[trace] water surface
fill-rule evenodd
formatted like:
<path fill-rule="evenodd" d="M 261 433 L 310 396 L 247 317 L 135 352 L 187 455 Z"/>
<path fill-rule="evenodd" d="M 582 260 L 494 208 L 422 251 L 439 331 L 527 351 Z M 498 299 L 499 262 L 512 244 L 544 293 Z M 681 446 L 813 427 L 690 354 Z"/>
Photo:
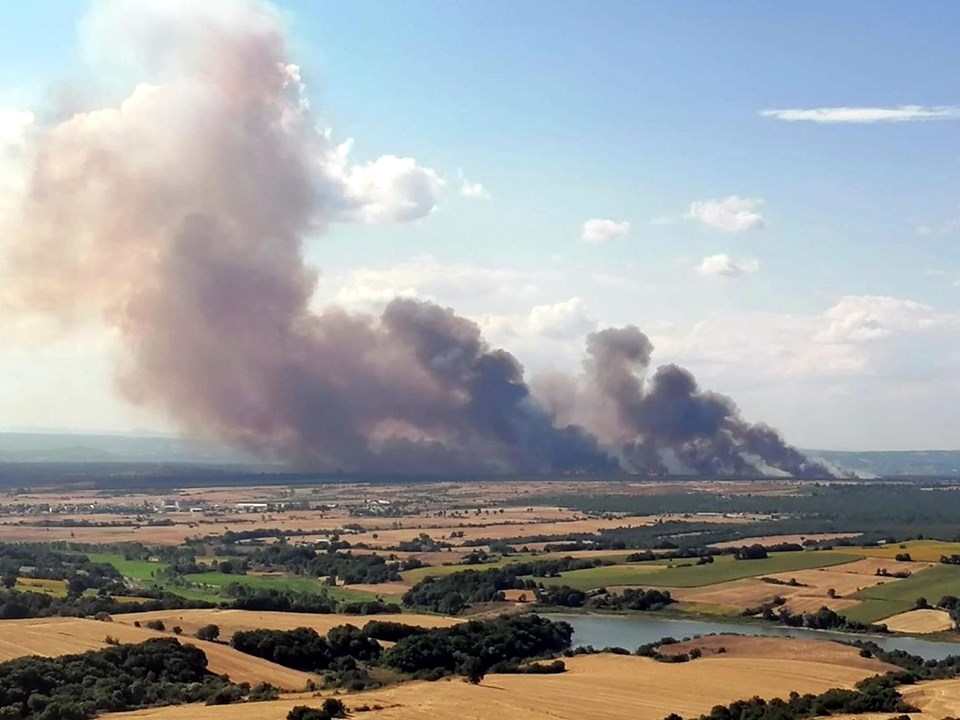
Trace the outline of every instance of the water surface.
<path fill-rule="evenodd" d="M 733 634 L 843 640 L 869 639 L 886 650 L 899 649 L 927 659 L 941 659 L 951 654 L 960 655 L 960 644 L 946 641 L 925 640 L 913 637 L 855 634 L 756 624 L 660 618 L 640 615 L 634 616 L 619 616 L 564 614 L 548 614 L 550 619 L 567 621 L 574 627 L 573 643 L 575 647 L 590 645 L 596 648 L 616 646 L 633 651 L 639 646 L 668 637 L 681 638 L 702 635 L 725 633 Z"/>

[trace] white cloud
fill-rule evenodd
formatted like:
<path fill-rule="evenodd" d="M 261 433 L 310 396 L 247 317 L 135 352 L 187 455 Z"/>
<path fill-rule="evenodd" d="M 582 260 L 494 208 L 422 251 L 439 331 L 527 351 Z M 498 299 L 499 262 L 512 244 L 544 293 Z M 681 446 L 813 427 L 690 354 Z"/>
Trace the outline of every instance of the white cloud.
<path fill-rule="evenodd" d="M 813 122 L 824 124 L 849 123 L 890 123 L 941 120 L 960 120 L 960 107 L 952 106 L 935 106 L 903 105 L 896 107 L 839 107 L 800 109 L 768 109 L 760 112 L 761 116 L 787 121 Z"/>
<path fill-rule="evenodd" d="M 816 314 L 752 313 L 710 316 L 690 326 L 646 327 L 656 347 L 656 362 L 678 362 L 692 369 L 703 387 L 732 395 L 750 420 L 765 420 L 782 430 L 789 440 L 802 446 L 856 449 L 956 448 L 955 411 L 960 392 L 960 312 L 944 312 L 912 300 L 880 296 L 845 296 Z"/>
<path fill-rule="evenodd" d="M 829 323 L 814 336 L 818 342 L 831 343 L 864 343 L 885 339 L 895 334 L 927 330 L 937 324 L 932 307 L 912 301 L 883 296 L 846 296 L 822 315 Z"/>
<path fill-rule="evenodd" d="M 578 297 L 572 297 L 564 301 L 548 304 L 534 306 L 529 313 L 528 322 L 529 329 L 532 333 L 555 339 L 581 338 L 587 333 L 595 329 L 598 324 L 585 313 L 583 301 Z"/>
<path fill-rule="evenodd" d="M 491 199 L 491 194 L 481 183 L 469 181 L 465 176 L 462 170 L 458 170 L 457 174 L 460 185 L 459 190 L 461 196 L 466 198 L 487 200 Z"/>
<path fill-rule="evenodd" d="M 331 218 L 337 221 L 352 221 L 370 224 L 413 221 L 427 216 L 438 207 L 445 182 L 434 170 L 419 166 L 413 158 L 385 155 L 363 165 L 350 165 L 349 158 L 353 141 L 348 140 L 338 145 L 331 145 L 318 156 L 318 167 L 333 190 L 325 200 L 325 207 Z M 329 140 L 329 129 L 323 136 Z"/>
<path fill-rule="evenodd" d="M 27 131 L 34 122 L 35 118 L 33 112 L 0 108 L 0 149 L 9 146 L 19 147 L 24 143 Z"/>
<path fill-rule="evenodd" d="M 630 223 L 626 221 L 617 221 L 606 219 L 595 218 L 586 220 L 583 224 L 582 229 L 582 240 L 588 243 L 600 243 L 626 236 L 630 229 Z"/>
<path fill-rule="evenodd" d="M 757 272 L 760 266 L 758 260 L 752 259 L 737 261 L 725 253 L 704 257 L 697 265 L 695 270 L 702 275 L 716 277 L 733 278 Z"/>
<path fill-rule="evenodd" d="M 762 199 L 756 198 L 745 198 L 734 195 L 721 199 L 710 199 L 691 203 L 687 217 L 697 221 L 706 226 L 728 232 L 739 232 L 751 229 L 764 227 L 764 219 L 757 209 L 762 203 Z"/>

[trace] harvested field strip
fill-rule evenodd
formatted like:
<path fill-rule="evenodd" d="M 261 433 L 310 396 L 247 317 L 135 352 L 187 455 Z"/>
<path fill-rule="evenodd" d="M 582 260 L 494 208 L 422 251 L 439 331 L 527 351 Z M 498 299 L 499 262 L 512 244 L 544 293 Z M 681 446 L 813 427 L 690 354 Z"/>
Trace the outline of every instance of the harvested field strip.
<path fill-rule="evenodd" d="M 408 614 L 357 615 L 267 612 L 225 609 L 189 609 L 185 610 L 165 610 L 137 613 L 119 614 L 114 616 L 114 624 L 133 625 L 134 621 L 143 624 L 151 620 L 161 620 L 168 629 L 176 625 L 182 627 L 186 635 L 193 635 L 200 627 L 213 623 L 221 629 L 221 639 L 228 640 L 237 631 L 255 629 L 289 630 L 299 627 L 310 627 L 322 634 L 339 625 L 350 624 L 360 627 L 373 620 L 388 621 L 429 628 L 455 625 L 461 620 L 440 616 Z"/>
<path fill-rule="evenodd" d="M 15 589 L 19 591 L 40 593 L 54 596 L 61 597 L 66 595 L 66 584 L 64 580 L 59 580 L 32 578 L 18 578 Z"/>
<path fill-rule="evenodd" d="M 879 621 L 887 625 L 888 629 L 894 632 L 917 634 L 923 634 L 939 632 L 953 629 L 955 625 L 948 612 L 932 609 L 919 609 L 892 616 Z"/>
<path fill-rule="evenodd" d="M 932 605 L 945 595 L 955 595 L 960 593 L 960 566 L 946 565 L 938 565 L 914 574 L 908 578 L 887 583 L 863 590 L 855 596 L 864 602 L 850 609 L 845 614 L 853 619 L 865 622 L 874 622 L 912 609 L 917 599 L 924 596 Z"/>
<path fill-rule="evenodd" d="M 862 548 L 857 548 L 857 552 L 870 557 L 893 558 L 898 554 L 908 553 L 914 561 L 938 562 L 941 556 L 946 555 L 960 554 L 960 542 L 945 542 L 934 540 L 919 540 L 898 544 L 890 544 L 878 547 Z"/>
<path fill-rule="evenodd" d="M 366 712 L 361 716 L 378 720 L 499 720 L 519 718 L 526 720 L 581 720 L 588 705 L 590 716 L 612 720 L 659 720 L 673 711 L 690 718 L 709 711 L 712 706 L 754 696 L 785 697 L 792 691 L 819 693 L 831 687 L 849 686 L 875 672 L 838 663 L 776 658 L 710 657 L 684 664 L 663 664 L 645 658 L 603 655 L 566 658 L 568 672 L 558 675 L 489 675 L 476 687 L 459 679 L 429 683 L 417 682 L 343 697 L 348 707 L 381 705 L 383 710 Z M 113 720 L 132 718 L 159 720 L 255 720 L 284 717 L 292 706 L 300 704 L 319 705 L 319 700 L 294 699 L 220 707 L 182 706 L 101 716 Z"/>
<path fill-rule="evenodd" d="M 714 563 L 705 565 L 678 565 L 672 568 L 661 565 L 642 564 L 613 566 L 574 571 L 562 574 L 560 578 L 546 578 L 544 582 L 559 585 L 565 584 L 582 589 L 590 589 L 612 585 L 632 585 L 643 584 L 648 587 L 700 587 L 734 580 L 802 569 L 837 565 L 858 560 L 856 556 L 822 551 L 810 552 L 776 553 L 765 559 L 737 561 L 731 556 L 723 556 L 716 559 Z"/>
<path fill-rule="evenodd" d="M 123 643 L 139 643 L 151 638 L 170 635 L 115 622 L 111 623 L 77 618 L 47 618 L 23 620 L 0 620 L 0 662 L 28 655 L 57 656 L 101 649 L 107 646 L 106 639 L 108 635 Z M 304 688 L 308 680 L 315 676 L 290 669 L 239 652 L 225 645 L 183 637 L 182 642 L 193 644 L 204 651 L 207 656 L 210 670 L 216 673 L 226 674 L 234 681 L 255 683 L 265 681 L 285 689 L 296 690 Z"/>

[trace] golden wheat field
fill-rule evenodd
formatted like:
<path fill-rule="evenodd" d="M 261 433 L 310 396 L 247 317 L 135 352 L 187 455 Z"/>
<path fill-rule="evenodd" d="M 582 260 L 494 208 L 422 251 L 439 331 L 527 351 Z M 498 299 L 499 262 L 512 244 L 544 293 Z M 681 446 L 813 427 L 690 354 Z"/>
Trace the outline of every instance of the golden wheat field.
<path fill-rule="evenodd" d="M 459 623 L 459 619 L 431 615 L 399 614 L 360 615 L 266 612 L 226 609 L 184 609 L 120 614 L 113 616 L 115 625 L 132 626 L 136 621 L 144 625 L 147 621 L 161 620 L 168 630 L 177 625 L 183 629 L 185 635 L 193 635 L 200 627 L 213 623 L 221 629 L 221 639 L 228 640 L 236 632 L 241 630 L 262 629 L 286 630 L 302 627 L 311 627 L 322 635 L 338 625 L 351 624 L 361 627 L 371 620 L 389 621 L 430 628 L 450 626 Z"/>
<path fill-rule="evenodd" d="M 877 672 L 837 661 L 723 656 L 707 657 L 686 664 L 664 664 L 645 658 L 611 655 L 594 655 L 566 659 L 568 672 L 558 675 L 488 675 L 478 687 L 458 679 L 430 683 L 416 682 L 342 697 L 349 708 L 380 705 L 383 709 L 361 715 L 379 720 L 503 720 L 517 718 L 528 720 L 579 720 L 586 716 L 616 720 L 660 720 L 672 711 L 687 717 L 703 714 L 714 705 L 757 695 L 768 697 L 787 696 L 791 690 L 816 693 L 837 686 L 852 686 L 856 681 Z M 138 718 L 160 720 L 281 720 L 292 706 L 311 703 L 302 696 L 264 703 L 218 707 L 185 706 L 153 709 L 103 716 L 115 720 Z"/>
<path fill-rule="evenodd" d="M 123 643 L 138 643 L 156 637 L 172 637 L 171 633 L 161 633 L 116 622 L 104 622 L 78 618 L 52 617 L 52 618 L 0 621 L 0 662 L 30 655 L 55 656 L 97 650 L 107 647 L 106 637 L 110 636 Z M 234 681 L 255 683 L 265 681 L 284 689 L 297 690 L 304 688 L 308 680 L 315 677 L 310 674 L 297 671 L 235 651 L 227 645 L 202 641 L 185 637 L 181 641 L 195 645 L 207 655 L 209 668 L 215 673 L 228 675 Z"/>
<path fill-rule="evenodd" d="M 879 621 L 879 623 L 886 624 L 889 630 L 896 632 L 919 634 L 925 634 L 954 629 L 954 623 L 946 611 L 931 609 L 918 609 L 898 614 Z"/>

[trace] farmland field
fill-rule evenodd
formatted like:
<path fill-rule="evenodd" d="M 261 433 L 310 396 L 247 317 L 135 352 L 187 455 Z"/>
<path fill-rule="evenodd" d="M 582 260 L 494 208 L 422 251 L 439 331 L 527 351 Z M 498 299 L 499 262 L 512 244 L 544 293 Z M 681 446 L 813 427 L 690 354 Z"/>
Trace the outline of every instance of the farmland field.
<path fill-rule="evenodd" d="M 887 583 L 863 590 L 855 596 L 864 602 L 847 610 L 845 614 L 853 619 L 865 622 L 873 622 L 911 609 L 918 598 L 924 597 L 932 604 L 937 602 L 942 596 L 960 593 L 960 566 L 946 565 L 938 565 L 914 574 L 910 577 L 896 582 Z"/>
<path fill-rule="evenodd" d="M 921 634 L 940 632 L 954 628 L 954 622 L 946 611 L 931 609 L 917 609 L 883 619 L 879 622 L 887 625 L 888 629 L 894 632 Z"/>
<path fill-rule="evenodd" d="M 797 659 L 795 655 L 788 657 L 715 656 L 684 664 L 664 664 L 645 658 L 610 655 L 583 656 L 565 659 L 568 671 L 559 675 L 487 675 L 480 685 L 473 686 L 458 679 L 428 683 L 417 682 L 343 697 L 349 708 L 380 705 L 383 709 L 361 714 L 376 720 L 464 720 L 500 720 L 518 718 L 529 720 L 581 720 L 587 702 L 590 716 L 612 720 L 660 720 L 672 711 L 691 718 L 708 711 L 714 705 L 756 695 L 767 697 L 786 697 L 791 691 L 818 692 L 837 686 L 848 686 L 878 671 L 845 662 L 842 654 L 835 659 Z M 178 706 L 102 716 L 114 720 L 128 719 L 175 720 L 259 720 L 263 718 L 282 718 L 293 705 L 312 703 L 301 698 L 226 707 Z M 856 651 L 850 649 L 849 658 L 855 657 Z"/>
<path fill-rule="evenodd" d="M 776 553 L 765 559 L 753 560 L 736 560 L 730 555 L 717 557 L 713 563 L 704 565 L 687 564 L 668 567 L 661 564 L 642 564 L 618 565 L 570 571 L 557 578 L 546 578 L 543 582 L 558 585 L 568 585 L 579 589 L 642 584 L 646 587 L 700 587 L 740 579 L 804 569 L 830 566 L 857 561 L 857 556 L 827 551 L 810 552 Z"/>
<path fill-rule="evenodd" d="M 192 635 L 201 627 L 212 623 L 219 626 L 221 638 L 227 640 L 238 630 L 265 629 L 288 630 L 300 627 L 311 627 L 321 634 L 325 634 L 335 626 L 351 624 L 361 628 L 372 620 L 395 622 L 429 628 L 449 626 L 458 623 L 459 619 L 434 615 L 400 614 L 356 615 L 246 611 L 230 609 L 185 609 L 181 610 L 165 610 L 114 615 L 114 624 L 132 625 L 136 622 L 143 624 L 152 620 L 160 620 L 169 628 L 179 625 L 186 635 Z"/>
<path fill-rule="evenodd" d="M 101 622 L 89 619 L 53 617 L 40 619 L 0 621 L 0 662 L 28 655 L 55 656 L 102 649 L 108 646 L 106 639 L 108 635 L 124 643 L 138 643 L 164 634 L 126 624 Z M 229 675 L 235 682 L 270 682 L 282 688 L 293 690 L 302 689 L 313 676 L 238 652 L 227 645 L 201 641 L 194 638 L 183 638 L 183 642 L 188 642 L 202 649 L 207 656 L 211 671 Z"/>

